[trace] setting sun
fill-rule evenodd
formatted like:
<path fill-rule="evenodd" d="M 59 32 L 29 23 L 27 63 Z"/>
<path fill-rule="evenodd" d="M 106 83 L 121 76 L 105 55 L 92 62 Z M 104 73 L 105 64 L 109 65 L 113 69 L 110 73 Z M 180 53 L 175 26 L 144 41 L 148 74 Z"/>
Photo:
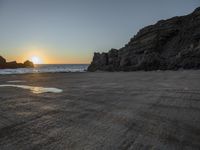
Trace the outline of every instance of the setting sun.
<path fill-rule="evenodd" d="M 33 56 L 32 55 L 31 60 L 34 64 L 41 64 L 42 62 L 41 58 L 37 56 Z"/>

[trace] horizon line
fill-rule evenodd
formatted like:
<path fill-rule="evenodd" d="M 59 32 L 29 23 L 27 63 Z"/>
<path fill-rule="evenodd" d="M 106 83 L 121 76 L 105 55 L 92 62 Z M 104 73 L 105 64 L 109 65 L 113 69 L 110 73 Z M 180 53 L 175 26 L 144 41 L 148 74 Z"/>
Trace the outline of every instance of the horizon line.
<path fill-rule="evenodd" d="M 89 65 L 91 63 L 42 63 L 40 64 L 33 64 L 36 65 Z"/>

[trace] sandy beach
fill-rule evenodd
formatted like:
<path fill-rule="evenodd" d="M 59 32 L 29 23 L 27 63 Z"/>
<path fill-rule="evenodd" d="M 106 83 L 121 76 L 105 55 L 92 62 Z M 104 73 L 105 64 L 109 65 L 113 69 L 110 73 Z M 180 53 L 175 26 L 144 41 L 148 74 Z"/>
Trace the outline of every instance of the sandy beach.
<path fill-rule="evenodd" d="M 34 93 L 27 89 L 11 87 L 0 87 L 0 150 L 7 150 L 80 150 L 147 150 L 151 149 L 158 150 L 199 150 L 200 146 L 200 71 L 154 71 L 150 72 L 119 72 L 110 73 L 106 72 L 86 73 L 60 73 L 38 74 L 10 75 L 0 75 L 0 85 L 9 84 L 13 81 L 12 84 L 42 87 L 50 87 L 62 89 L 62 93 Z"/>

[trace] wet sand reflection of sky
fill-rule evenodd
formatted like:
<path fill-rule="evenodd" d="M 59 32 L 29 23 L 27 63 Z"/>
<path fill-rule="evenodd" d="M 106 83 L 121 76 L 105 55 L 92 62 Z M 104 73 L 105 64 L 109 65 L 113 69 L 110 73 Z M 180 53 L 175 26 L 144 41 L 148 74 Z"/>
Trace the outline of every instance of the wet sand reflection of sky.
<path fill-rule="evenodd" d="M 31 92 L 36 94 L 47 93 L 60 93 L 64 90 L 61 89 L 50 87 L 49 88 L 43 87 L 32 86 L 24 85 L 8 84 L 3 84 L 1 85 L 0 86 L 1 87 L 15 87 L 19 88 L 26 89 L 30 90 Z"/>
<path fill-rule="evenodd" d="M 27 81 L 21 80 L 13 80 L 11 81 L 6 81 L 9 83 L 16 83 L 25 82 Z"/>

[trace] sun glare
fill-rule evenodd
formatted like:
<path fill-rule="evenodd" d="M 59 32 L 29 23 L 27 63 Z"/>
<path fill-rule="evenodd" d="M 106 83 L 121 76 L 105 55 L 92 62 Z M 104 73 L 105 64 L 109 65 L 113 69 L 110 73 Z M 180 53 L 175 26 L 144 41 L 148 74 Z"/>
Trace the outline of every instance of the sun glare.
<path fill-rule="evenodd" d="M 41 64 L 42 62 L 41 58 L 40 58 L 37 56 L 33 56 L 32 55 L 31 60 L 34 64 Z"/>

